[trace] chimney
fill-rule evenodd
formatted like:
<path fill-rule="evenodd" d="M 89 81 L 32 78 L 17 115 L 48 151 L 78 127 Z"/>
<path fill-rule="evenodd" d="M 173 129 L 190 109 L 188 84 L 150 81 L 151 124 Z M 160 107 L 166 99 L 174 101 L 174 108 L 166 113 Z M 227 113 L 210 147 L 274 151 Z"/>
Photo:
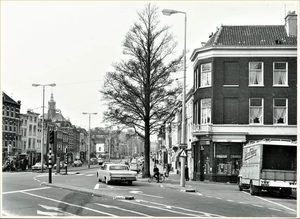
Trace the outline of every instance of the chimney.
<path fill-rule="evenodd" d="M 291 37 L 296 37 L 297 35 L 297 16 L 295 12 L 296 11 L 288 11 L 288 13 L 286 17 L 285 18 L 285 26 L 287 33 L 288 36 Z"/>

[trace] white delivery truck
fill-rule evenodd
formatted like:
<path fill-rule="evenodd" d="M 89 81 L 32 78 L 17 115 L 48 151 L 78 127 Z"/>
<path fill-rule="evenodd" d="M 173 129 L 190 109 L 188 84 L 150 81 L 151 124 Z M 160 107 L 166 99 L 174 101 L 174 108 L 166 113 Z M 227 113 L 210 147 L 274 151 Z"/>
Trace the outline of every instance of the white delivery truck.
<path fill-rule="evenodd" d="M 297 172 L 296 168 L 297 164 L 297 142 L 284 139 L 264 139 L 259 141 L 251 142 L 243 147 L 243 162 L 238 177 L 238 182 L 239 190 L 250 189 L 250 194 L 255 195 L 264 191 L 271 192 L 277 192 L 282 196 L 288 196 L 292 194 L 292 189 L 296 189 L 297 185 Z"/>

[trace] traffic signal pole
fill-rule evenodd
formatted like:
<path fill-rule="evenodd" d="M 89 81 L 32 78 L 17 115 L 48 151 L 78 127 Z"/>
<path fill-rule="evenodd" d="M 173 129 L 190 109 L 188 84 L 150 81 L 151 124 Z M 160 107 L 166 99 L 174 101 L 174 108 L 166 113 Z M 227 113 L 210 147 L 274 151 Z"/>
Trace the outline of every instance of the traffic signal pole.
<path fill-rule="evenodd" d="M 52 149 L 54 142 L 54 132 L 52 129 L 49 134 L 49 149 L 48 156 L 49 156 L 48 163 L 49 167 L 48 165 L 49 171 L 49 183 L 52 183 Z M 43 167 L 43 162 L 42 165 Z"/>

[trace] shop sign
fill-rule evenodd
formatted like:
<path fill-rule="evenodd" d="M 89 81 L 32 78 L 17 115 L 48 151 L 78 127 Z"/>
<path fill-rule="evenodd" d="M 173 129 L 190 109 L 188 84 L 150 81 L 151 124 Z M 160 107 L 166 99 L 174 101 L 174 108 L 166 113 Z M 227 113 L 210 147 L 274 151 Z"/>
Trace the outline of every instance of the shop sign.
<path fill-rule="evenodd" d="M 231 155 L 231 158 L 241 158 L 241 155 Z"/>
<path fill-rule="evenodd" d="M 216 155 L 216 158 L 227 158 L 227 155 Z"/>

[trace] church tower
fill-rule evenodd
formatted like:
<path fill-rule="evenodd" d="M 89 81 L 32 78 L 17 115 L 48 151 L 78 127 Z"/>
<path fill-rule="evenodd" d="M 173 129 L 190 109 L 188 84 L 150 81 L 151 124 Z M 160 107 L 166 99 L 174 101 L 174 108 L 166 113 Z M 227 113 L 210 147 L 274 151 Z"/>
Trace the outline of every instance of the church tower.
<path fill-rule="evenodd" d="M 50 118 L 50 119 L 54 117 L 56 112 L 56 103 L 53 98 L 53 93 L 51 93 L 51 97 L 49 102 L 48 100 L 48 118 Z"/>

